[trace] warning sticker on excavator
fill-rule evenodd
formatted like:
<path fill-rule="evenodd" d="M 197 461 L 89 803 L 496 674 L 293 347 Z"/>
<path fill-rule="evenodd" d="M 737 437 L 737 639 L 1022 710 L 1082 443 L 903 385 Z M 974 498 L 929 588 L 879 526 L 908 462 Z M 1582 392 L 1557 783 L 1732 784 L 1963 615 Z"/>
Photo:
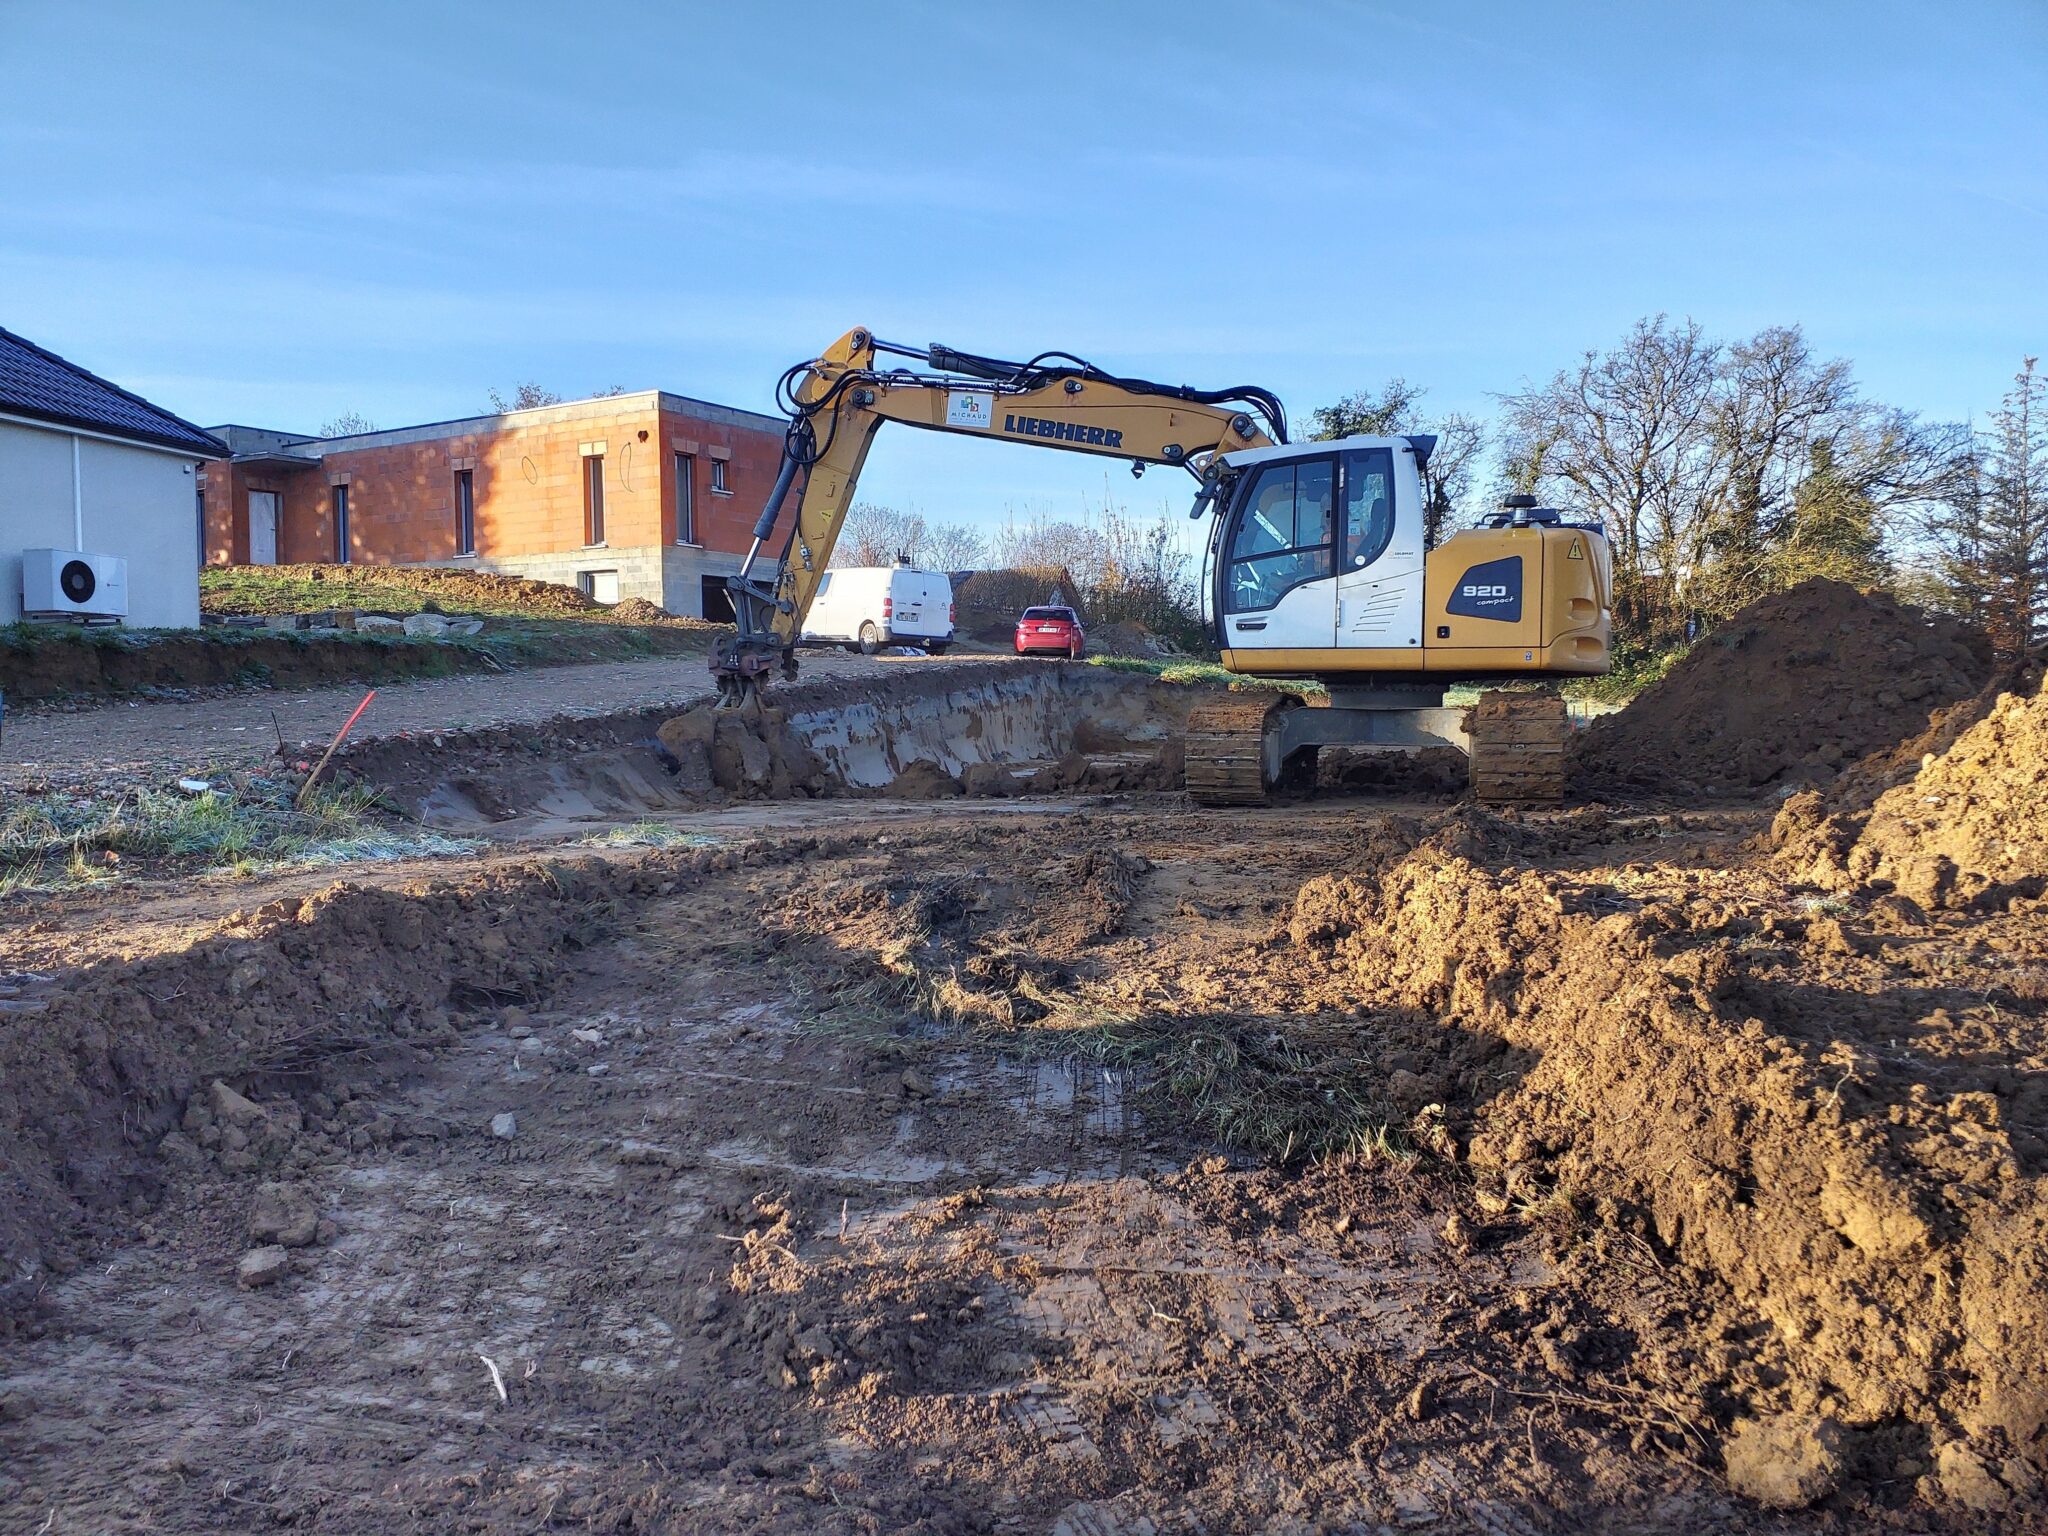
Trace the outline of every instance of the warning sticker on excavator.
<path fill-rule="evenodd" d="M 1584 559 L 1582 541 L 1574 540 L 1569 549 L 1568 558 L 1575 560 Z"/>
<path fill-rule="evenodd" d="M 947 394 L 946 426 L 984 430 L 991 429 L 993 422 L 993 396 L 991 392 L 956 390 L 949 390 Z"/>

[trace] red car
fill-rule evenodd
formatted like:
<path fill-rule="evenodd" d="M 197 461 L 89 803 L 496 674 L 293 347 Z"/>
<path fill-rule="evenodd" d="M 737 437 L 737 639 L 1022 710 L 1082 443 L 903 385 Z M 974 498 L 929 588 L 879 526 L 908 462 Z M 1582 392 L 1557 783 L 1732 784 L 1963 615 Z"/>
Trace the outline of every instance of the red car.
<path fill-rule="evenodd" d="M 1085 636 L 1080 619 L 1072 608 L 1058 606 L 1029 607 L 1020 615 L 1015 634 L 1015 651 L 1019 656 L 1034 653 L 1058 653 L 1078 660 L 1084 652 Z"/>

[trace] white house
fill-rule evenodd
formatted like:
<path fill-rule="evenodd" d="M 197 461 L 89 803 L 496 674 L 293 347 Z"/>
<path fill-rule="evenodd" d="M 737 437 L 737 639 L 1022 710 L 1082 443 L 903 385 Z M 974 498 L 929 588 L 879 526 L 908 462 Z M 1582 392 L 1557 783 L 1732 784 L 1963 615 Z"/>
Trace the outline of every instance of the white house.
<path fill-rule="evenodd" d="M 23 614 L 23 550 L 54 550 L 117 558 L 126 562 L 126 623 L 154 628 L 199 624 L 198 570 L 200 563 L 201 511 L 196 473 L 200 462 L 225 457 L 225 446 L 209 433 L 4 329 L 0 329 L 0 623 L 14 622 Z"/>

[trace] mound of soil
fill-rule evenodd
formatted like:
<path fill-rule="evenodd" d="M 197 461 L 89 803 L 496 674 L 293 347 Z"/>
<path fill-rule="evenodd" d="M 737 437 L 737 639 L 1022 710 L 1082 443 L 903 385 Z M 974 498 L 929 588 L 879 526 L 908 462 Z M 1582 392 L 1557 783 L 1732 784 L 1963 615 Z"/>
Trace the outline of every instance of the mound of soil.
<path fill-rule="evenodd" d="M 585 944 L 608 921 L 610 893 L 589 863 L 515 867 L 466 883 L 412 893 L 340 884 L 310 899 L 285 899 L 228 920 L 219 933 L 182 952 L 106 968 L 40 1012 L 10 1018 L 0 1034 L 0 1264 L 9 1280 L 49 1267 L 66 1273 L 106 1220 L 153 1205 L 165 1172 L 144 1150 L 174 1126 L 188 1097 L 218 1078 L 241 1085 L 252 1100 L 266 1099 L 269 1085 L 314 1073 L 328 1060 L 359 1064 L 455 1039 L 453 1011 L 482 1000 L 538 997 L 550 987 L 565 950 Z M 225 1151 L 247 1159 L 242 1171 L 289 1166 L 301 1135 L 320 1135 L 297 1115 L 265 1114 L 263 1134 Z M 0 1283 L 0 1314 L 6 1311 L 9 1287 Z"/>
<path fill-rule="evenodd" d="M 248 574 L 252 585 L 202 586 L 202 612 L 279 614 L 338 607 L 377 607 L 377 589 L 429 599 L 446 611 L 520 612 L 535 617 L 574 617 L 604 614 L 606 609 L 575 587 L 522 577 L 448 567 L 292 564 L 271 566 L 213 568 L 225 575 Z M 303 583 L 330 589 L 311 602 L 301 600 Z"/>
<path fill-rule="evenodd" d="M 1800 796 L 1788 803 L 1773 829 L 1781 847 L 1809 880 L 1836 889 L 1886 880 L 1910 899 L 1930 909 L 1985 902 L 2001 906 L 2016 896 L 2039 896 L 2048 885 L 2048 694 L 2037 681 L 2029 694 L 2003 693 L 1986 713 L 1940 752 L 1928 752 L 1914 775 L 1879 794 L 1860 821 L 1852 813 L 1828 817 L 1819 795 Z"/>
<path fill-rule="evenodd" d="M 611 621 L 627 624 L 697 628 L 712 627 L 699 620 L 675 615 L 646 599 L 635 596 L 623 599 L 608 610 Z"/>
<path fill-rule="evenodd" d="M 1455 821 L 1382 874 L 1316 877 L 1303 886 L 1286 929 L 1297 945 L 1346 971 L 1364 1002 L 1413 1007 L 1528 1052 L 1534 1064 L 1518 1084 L 1475 1112 L 1469 1162 L 1495 1208 L 1559 1197 L 1645 1236 L 1721 1288 L 1722 1326 L 1704 1361 L 1737 1422 L 1730 1464 L 1761 1494 L 1774 1483 L 1754 1466 L 1760 1448 L 1786 1440 L 1784 1423 L 1746 1427 L 1742 1414 L 1792 1415 L 1802 1445 L 1847 1432 L 1866 1456 L 1908 1424 L 1924 1446 L 1964 1435 L 1971 1463 L 1997 1466 L 2000 1498 L 2033 1488 L 2048 1459 L 2048 1309 L 2042 1306 L 2048 1198 L 2035 1122 L 2043 1092 L 2006 1063 L 2029 1058 L 2026 1035 L 1999 1044 L 1941 1010 L 1908 1025 L 1922 1011 L 1839 924 L 1647 905 L 1603 918 L 1575 910 L 1554 876 L 1486 868 L 1455 849 L 1472 841 Z M 1792 1477 L 1801 1503 L 1826 1490 Z M 1873 1001 L 1889 992 L 1908 1015 Z"/>
<path fill-rule="evenodd" d="M 1991 673 L 1991 656 L 1983 638 L 1959 623 L 1832 580 L 1816 579 L 1754 603 L 1697 645 L 1665 678 L 1648 688 L 1624 710 L 1597 720 L 1578 741 L 1575 772 L 1581 783 L 1669 792 L 1747 793 L 1776 783 L 1823 783 L 1851 763 L 1925 730 L 1934 712 L 1976 693 Z"/>
<path fill-rule="evenodd" d="M 927 760 L 917 760 L 908 764 L 883 791 L 887 797 L 901 799 L 933 799 L 959 797 L 963 791 L 961 781 L 938 765 Z"/>
<path fill-rule="evenodd" d="M 473 647 L 433 640 L 367 635 L 315 635 L 222 629 L 142 635 L 100 631 L 0 635 L 0 690 L 11 704 L 133 693 L 248 687 L 307 688 L 352 681 L 377 684 L 503 668 L 491 657 Z"/>

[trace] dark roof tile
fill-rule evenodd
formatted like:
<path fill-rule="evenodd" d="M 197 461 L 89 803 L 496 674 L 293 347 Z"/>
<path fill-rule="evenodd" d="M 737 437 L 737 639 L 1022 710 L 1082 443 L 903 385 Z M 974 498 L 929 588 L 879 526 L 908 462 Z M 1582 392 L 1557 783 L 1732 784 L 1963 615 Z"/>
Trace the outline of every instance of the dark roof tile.
<path fill-rule="evenodd" d="M 197 457 L 226 457 L 226 446 L 201 428 L 0 327 L 0 412 L 161 446 L 192 450 Z"/>

